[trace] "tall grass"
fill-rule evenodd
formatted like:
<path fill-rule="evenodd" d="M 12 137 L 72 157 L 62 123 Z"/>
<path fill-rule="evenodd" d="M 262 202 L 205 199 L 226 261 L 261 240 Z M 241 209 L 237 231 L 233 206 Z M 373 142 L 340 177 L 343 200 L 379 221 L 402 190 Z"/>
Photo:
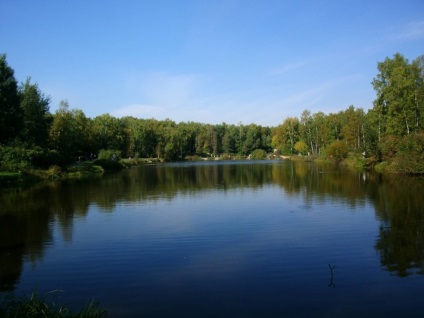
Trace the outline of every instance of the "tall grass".
<path fill-rule="evenodd" d="M 55 318 L 100 318 L 108 316 L 106 311 L 100 308 L 93 301 L 89 305 L 75 313 L 73 313 L 69 308 L 57 304 L 53 301 L 46 300 L 46 296 L 40 296 L 36 291 L 30 295 L 25 297 L 15 298 L 8 300 L 3 299 L 0 303 L 0 317 L 9 318 Z"/>

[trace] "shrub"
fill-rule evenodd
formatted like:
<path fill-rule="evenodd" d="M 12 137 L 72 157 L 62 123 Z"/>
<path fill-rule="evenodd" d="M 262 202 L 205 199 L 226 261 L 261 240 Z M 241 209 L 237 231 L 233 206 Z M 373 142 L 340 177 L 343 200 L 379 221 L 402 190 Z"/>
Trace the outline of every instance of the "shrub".
<path fill-rule="evenodd" d="M 55 150 L 42 149 L 38 147 L 31 148 L 27 148 L 20 146 L 0 146 L 0 169 L 6 171 L 19 171 L 26 172 L 35 168 L 41 168 L 46 169 L 52 165 L 61 166 L 67 161 Z"/>
<path fill-rule="evenodd" d="M 257 149 L 253 151 L 250 157 L 252 159 L 257 160 L 261 160 L 266 158 L 267 156 L 267 154 L 265 150 L 261 149 Z"/>
<path fill-rule="evenodd" d="M 352 153 L 354 152 L 350 153 L 349 153 L 347 157 L 344 161 L 343 163 L 347 165 L 348 167 L 358 169 L 363 169 L 366 167 L 367 163 L 367 161 L 362 154 L 358 153 Z"/>
<path fill-rule="evenodd" d="M 104 171 L 104 170 L 101 166 L 93 164 L 94 163 L 88 162 L 84 162 L 84 163 L 68 167 L 66 174 L 66 177 L 71 178 L 91 177 L 101 175 Z"/>
<path fill-rule="evenodd" d="M 99 150 L 98 159 L 110 160 L 117 161 L 121 158 L 121 151 L 117 150 L 113 150 L 109 149 L 106 150 L 104 149 Z"/>
<path fill-rule="evenodd" d="M 393 165 L 395 170 L 402 173 L 417 174 L 424 174 L 424 134 L 422 133 L 420 134 L 411 134 L 406 136 L 399 140 L 398 145 L 396 156 L 393 160 Z"/>
<path fill-rule="evenodd" d="M 280 150 L 281 154 L 284 155 L 292 155 L 293 153 L 293 149 L 292 149 L 290 144 L 285 144 Z"/>
<path fill-rule="evenodd" d="M 35 156 L 37 151 L 33 149 L 27 149 L 20 147 L 0 146 L 0 170 L 15 172 L 20 171 L 27 171 L 33 167 L 32 161 L 34 156 Z"/>
<path fill-rule="evenodd" d="M 339 162 L 346 158 L 347 158 L 348 152 L 348 148 L 346 143 L 342 141 L 336 140 L 331 143 L 326 149 L 326 153 L 327 157 L 336 162 Z"/>
<path fill-rule="evenodd" d="M 389 163 L 385 161 L 383 162 L 382 162 L 375 164 L 374 169 L 376 172 L 381 173 L 390 172 L 390 168 L 388 164 Z"/>
<path fill-rule="evenodd" d="M 399 142 L 399 138 L 395 136 L 390 135 L 383 138 L 382 138 L 379 144 L 379 147 L 381 155 L 381 159 L 384 161 L 388 161 L 392 159 L 396 156 L 398 149 Z"/>
<path fill-rule="evenodd" d="M 294 148 L 297 152 L 302 154 L 303 155 L 307 153 L 308 147 L 305 142 L 301 141 L 298 141 L 294 146 Z"/>

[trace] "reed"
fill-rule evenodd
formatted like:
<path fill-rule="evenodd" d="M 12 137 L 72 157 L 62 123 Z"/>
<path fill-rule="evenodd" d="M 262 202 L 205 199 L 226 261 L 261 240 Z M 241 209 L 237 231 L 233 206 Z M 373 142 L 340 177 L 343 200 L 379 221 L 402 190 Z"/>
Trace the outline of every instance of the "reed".
<path fill-rule="evenodd" d="M 47 294 L 41 297 L 37 292 L 33 292 L 31 295 L 24 297 L 15 297 L 10 300 L 3 300 L 0 304 L 0 317 L 11 318 L 25 317 L 32 318 L 102 318 L 107 316 L 107 311 L 98 307 L 96 303 L 92 302 L 87 306 L 74 313 L 68 308 L 64 306 L 56 304 L 54 301 L 50 301 L 46 299 Z M 48 293 L 49 294 L 54 293 L 55 291 Z"/>

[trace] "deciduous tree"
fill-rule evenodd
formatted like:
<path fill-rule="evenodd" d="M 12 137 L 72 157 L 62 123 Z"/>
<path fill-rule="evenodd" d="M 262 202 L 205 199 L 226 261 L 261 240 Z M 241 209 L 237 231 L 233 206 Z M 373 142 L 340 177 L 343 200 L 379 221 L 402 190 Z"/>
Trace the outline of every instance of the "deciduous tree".
<path fill-rule="evenodd" d="M 14 71 L 8 64 L 6 60 L 6 54 L 2 54 L 0 57 L 0 143 L 5 143 L 18 136 L 22 128 L 22 124 L 23 116 L 18 93 L 18 85 L 14 75 Z"/>
<path fill-rule="evenodd" d="M 31 84 L 29 77 L 24 84 L 22 84 L 19 89 L 20 98 L 23 115 L 23 128 L 20 135 L 21 139 L 29 146 L 37 145 L 38 146 L 46 146 L 48 142 L 49 131 L 50 125 L 52 121 L 52 117 L 49 112 L 49 108 L 50 98 L 45 96 L 39 89 L 37 84 Z"/>
<path fill-rule="evenodd" d="M 420 95 L 417 83 L 419 82 L 419 74 L 403 55 L 396 53 L 392 59 L 386 58 L 384 62 L 377 63 L 379 72 L 372 82 L 373 87 L 377 94 L 377 98 L 374 102 L 374 108 L 379 117 L 378 125 L 379 139 L 386 134 L 391 134 L 399 136 L 407 135 L 416 130 L 417 125 L 420 121 L 419 116 L 421 112 L 421 105 L 419 99 Z"/>

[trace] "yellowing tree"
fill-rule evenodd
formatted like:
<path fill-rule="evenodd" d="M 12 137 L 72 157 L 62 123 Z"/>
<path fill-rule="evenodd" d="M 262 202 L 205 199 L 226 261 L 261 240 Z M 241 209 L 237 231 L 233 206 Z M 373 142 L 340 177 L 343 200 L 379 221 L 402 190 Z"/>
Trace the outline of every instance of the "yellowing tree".
<path fill-rule="evenodd" d="M 299 153 L 303 154 L 303 155 L 307 153 L 308 147 L 305 142 L 301 141 L 299 141 L 294 145 L 294 149 Z"/>

